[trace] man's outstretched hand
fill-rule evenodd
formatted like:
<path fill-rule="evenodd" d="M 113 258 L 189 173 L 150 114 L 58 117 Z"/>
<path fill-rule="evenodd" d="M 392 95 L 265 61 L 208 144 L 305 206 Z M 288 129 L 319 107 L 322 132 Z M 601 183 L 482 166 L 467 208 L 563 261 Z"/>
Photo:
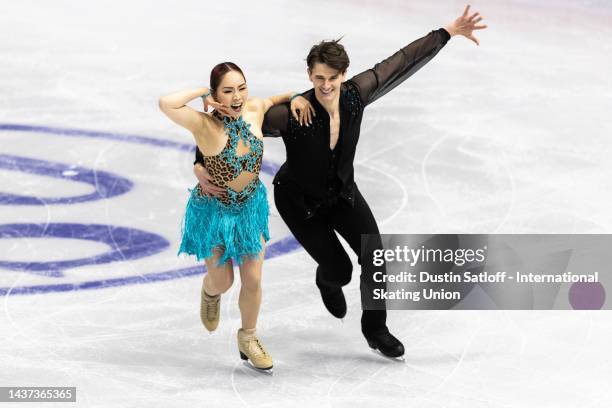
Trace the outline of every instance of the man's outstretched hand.
<path fill-rule="evenodd" d="M 227 194 L 226 189 L 217 186 L 212 183 L 212 178 L 208 172 L 205 167 L 198 163 L 194 167 L 194 173 L 198 180 L 200 186 L 200 190 L 203 195 L 210 196 L 214 196 L 221 197 Z"/>
<path fill-rule="evenodd" d="M 483 24 L 478 24 L 483 18 L 478 11 L 469 16 L 470 5 L 467 5 L 463 14 L 452 23 L 445 27 L 451 36 L 458 35 L 462 35 L 479 45 L 479 40 L 473 35 L 473 31 L 487 28 L 487 25 Z"/>

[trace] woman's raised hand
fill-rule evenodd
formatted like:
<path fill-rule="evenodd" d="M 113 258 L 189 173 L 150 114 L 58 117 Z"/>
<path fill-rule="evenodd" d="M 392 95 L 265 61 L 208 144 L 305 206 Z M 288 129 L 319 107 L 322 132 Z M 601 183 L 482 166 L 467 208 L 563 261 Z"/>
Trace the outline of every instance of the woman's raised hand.
<path fill-rule="evenodd" d="M 204 108 L 204 112 L 208 112 L 209 107 L 214 109 L 218 111 L 220 113 L 226 116 L 232 116 L 233 114 L 234 113 L 230 112 L 229 107 L 226 106 L 219 103 L 215 101 L 212 95 L 208 95 L 203 101 Z"/>

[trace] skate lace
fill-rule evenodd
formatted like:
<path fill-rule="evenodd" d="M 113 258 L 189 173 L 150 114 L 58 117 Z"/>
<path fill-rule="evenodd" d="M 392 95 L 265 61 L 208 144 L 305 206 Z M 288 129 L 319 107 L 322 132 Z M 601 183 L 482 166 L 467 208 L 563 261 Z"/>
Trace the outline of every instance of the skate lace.
<path fill-rule="evenodd" d="M 207 300 L 206 305 L 206 318 L 209 320 L 214 320 L 216 317 L 217 312 L 219 303 L 217 298 L 217 300 Z"/>
<path fill-rule="evenodd" d="M 251 345 L 255 345 L 255 347 L 251 347 L 251 352 L 252 350 L 253 354 L 260 355 L 264 355 L 262 356 L 267 357 L 268 355 L 266 351 L 257 338 L 256 338 L 252 340 Z"/>

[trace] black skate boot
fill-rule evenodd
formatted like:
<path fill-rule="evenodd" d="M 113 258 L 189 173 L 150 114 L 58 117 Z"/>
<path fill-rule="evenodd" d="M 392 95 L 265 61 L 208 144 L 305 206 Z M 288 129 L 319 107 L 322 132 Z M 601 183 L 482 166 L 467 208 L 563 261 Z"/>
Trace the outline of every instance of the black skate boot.
<path fill-rule="evenodd" d="M 338 289 L 338 290 L 328 293 L 321 292 L 322 299 L 324 304 L 327 309 L 334 317 L 342 319 L 346 315 L 347 309 L 346 301 L 343 293 L 342 289 Z"/>
<path fill-rule="evenodd" d="M 403 356 L 405 350 L 403 344 L 387 330 L 364 334 L 368 344 L 372 349 L 377 350 L 386 357 L 395 358 Z"/>

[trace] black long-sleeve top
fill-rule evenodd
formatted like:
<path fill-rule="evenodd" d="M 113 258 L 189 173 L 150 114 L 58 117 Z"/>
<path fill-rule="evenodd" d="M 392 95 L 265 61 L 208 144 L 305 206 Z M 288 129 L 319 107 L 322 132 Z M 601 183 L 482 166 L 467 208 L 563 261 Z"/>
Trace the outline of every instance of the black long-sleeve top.
<path fill-rule="evenodd" d="M 332 151 L 329 147 L 330 141 L 330 116 L 317 100 L 313 88 L 301 94 L 313 105 L 316 113 L 310 126 L 300 126 L 290 112 L 289 103 L 274 106 L 266 113 L 262 129 L 266 137 L 282 137 L 286 148 L 286 160 L 275 176 L 273 183 L 292 189 L 297 201 L 303 209 L 305 218 L 313 216 L 317 209 L 337 196 L 345 200 L 352 206 L 354 202 L 354 171 L 353 164 L 364 108 L 394 88 L 417 71 L 435 56 L 450 38 L 449 32 L 441 28 L 430 33 L 404 47 L 372 68 L 356 75 L 342 84 L 340 95 L 340 133 L 336 148 Z M 200 152 L 196 149 L 196 162 L 204 162 Z"/>

